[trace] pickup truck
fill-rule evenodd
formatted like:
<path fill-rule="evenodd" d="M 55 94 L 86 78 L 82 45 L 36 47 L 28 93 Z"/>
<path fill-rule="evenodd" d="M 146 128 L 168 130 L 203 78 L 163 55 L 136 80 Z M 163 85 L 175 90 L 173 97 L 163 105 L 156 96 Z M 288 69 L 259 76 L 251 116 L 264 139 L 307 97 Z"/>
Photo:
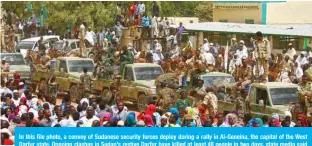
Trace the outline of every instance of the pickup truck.
<path fill-rule="evenodd" d="M 53 76 L 56 78 L 56 83 L 60 86 L 58 87 L 64 91 L 62 92 L 69 92 L 72 101 L 74 101 L 78 98 L 79 98 L 78 86 L 80 81 L 80 76 L 83 72 L 83 68 L 87 68 L 88 70 L 88 74 L 89 72 L 90 76 L 94 69 L 94 64 L 93 60 L 89 58 L 69 57 L 59 57 L 55 60 L 55 63 L 51 63 L 51 66 L 49 71 L 48 72 L 37 70 L 39 71 L 34 71 L 32 75 L 32 84 L 38 85 L 38 89 L 47 92 L 49 79 Z"/>
<path fill-rule="evenodd" d="M 292 106 L 294 103 L 298 103 L 299 99 L 298 98 L 298 85 L 296 84 L 277 82 L 268 82 L 266 83 L 255 83 L 251 84 L 249 90 L 248 95 L 248 99 L 246 103 L 246 107 L 250 107 L 251 108 L 247 108 L 247 112 L 252 113 L 250 114 L 254 117 L 260 117 L 260 119 L 262 115 L 269 115 L 269 116 L 274 113 L 278 113 L 282 119 L 284 111 L 291 111 Z M 234 101 L 227 101 L 220 99 L 222 100 L 219 99 L 218 103 L 218 107 L 220 112 L 225 112 L 225 113 L 233 111 L 234 103 Z"/>
<path fill-rule="evenodd" d="M 155 102 L 156 100 L 156 89 L 155 82 L 156 78 L 163 74 L 164 74 L 163 69 L 159 65 L 151 63 L 135 63 L 133 64 L 129 64 L 125 65 L 125 68 L 122 74 L 122 76 L 120 82 L 121 83 L 120 90 L 120 95 L 122 96 L 125 101 L 129 101 L 137 104 L 139 111 L 145 111 L 148 103 Z M 109 91 L 110 87 L 114 84 L 114 80 L 110 80 L 98 78 L 99 79 L 94 80 L 92 84 L 93 84 L 93 89 L 92 90 L 101 94 L 102 95 L 106 95 Z"/>

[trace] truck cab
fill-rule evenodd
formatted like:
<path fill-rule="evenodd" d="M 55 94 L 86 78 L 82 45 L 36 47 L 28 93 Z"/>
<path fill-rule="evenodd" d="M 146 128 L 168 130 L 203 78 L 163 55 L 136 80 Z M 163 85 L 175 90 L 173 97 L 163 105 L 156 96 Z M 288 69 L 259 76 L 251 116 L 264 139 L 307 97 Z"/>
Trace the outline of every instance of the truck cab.
<path fill-rule="evenodd" d="M 298 85 L 289 83 L 275 82 L 269 82 L 267 83 L 255 83 L 251 84 L 248 95 L 249 99 L 250 112 L 253 116 L 260 117 L 265 114 L 266 115 L 270 115 L 274 113 L 278 113 L 281 117 L 282 116 L 284 111 L 289 111 L 292 104 L 298 102 Z"/>
<path fill-rule="evenodd" d="M 123 74 L 121 81 L 120 93 L 122 97 L 129 101 L 133 101 L 133 102 L 137 103 L 138 109 L 143 112 L 146 108 L 147 104 L 156 101 L 156 89 L 155 82 L 156 78 L 163 74 L 164 73 L 160 65 L 148 63 L 133 63 L 135 64 L 130 64 L 126 65 Z"/>

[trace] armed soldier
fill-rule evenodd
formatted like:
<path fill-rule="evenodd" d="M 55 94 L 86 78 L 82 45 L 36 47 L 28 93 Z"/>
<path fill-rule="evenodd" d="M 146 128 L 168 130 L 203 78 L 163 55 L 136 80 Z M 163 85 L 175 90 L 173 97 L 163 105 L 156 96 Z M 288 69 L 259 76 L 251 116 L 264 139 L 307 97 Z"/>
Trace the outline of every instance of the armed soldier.
<path fill-rule="evenodd" d="M 164 111 L 169 111 L 169 108 L 174 107 L 175 103 L 175 93 L 173 89 L 169 88 L 167 84 L 163 82 L 161 83 L 161 87 L 162 89 L 157 93 L 158 99 L 157 103 L 156 101 L 156 106 L 160 109 Z"/>
<path fill-rule="evenodd" d="M 130 50 L 128 49 L 126 48 L 128 47 L 123 47 L 120 54 L 120 73 L 121 75 L 126 64 L 133 64 L 134 62 L 134 56 Z"/>
<path fill-rule="evenodd" d="M 264 40 L 263 35 L 259 30 L 256 34 L 257 40 L 255 43 L 256 45 L 255 52 L 254 50 L 256 60 L 257 62 L 256 71 L 256 75 L 258 79 L 260 79 L 260 75 L 259 74 L 261 66 L 263 66 L 264 72 L 262 76 L 261 77 L 262 81 L 267 82 L 268 72 L 268 61 L 270 57 L 271 53 L 270 42 L 268 40 Z"/>
<path fill-rule="evenodd" d="M 82 99 L 83 98 L 85 98 L 89 97 L 89 95 L 91 92 L 91 77 L 88 73 L 88 69 L 86 68 L 83 69 L 83 74 L 81 74 L 80 79 L 80 90 L 82 91 L 80 91 L 83 95 Z"/>

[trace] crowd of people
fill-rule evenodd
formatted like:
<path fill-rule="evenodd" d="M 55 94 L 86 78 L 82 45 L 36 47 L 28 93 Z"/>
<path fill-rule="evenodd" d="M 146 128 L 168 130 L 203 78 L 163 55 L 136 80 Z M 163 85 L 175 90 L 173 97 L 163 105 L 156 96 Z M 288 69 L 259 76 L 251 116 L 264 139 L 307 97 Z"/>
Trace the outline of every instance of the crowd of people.
<path fill-rule="evenodd" d="M 282 54 L 272 55 L 270 43 L 261 32 L 256 32 L 256 38 L 251 40 L 254 45 L 253 51 L 248 50 L 243 40 L 238 41 L 233 37 L 229 51 L 217 44 L 209 43 L 208 39 L 204 39 L 204 43 L 198 48 L 194 48 L 190 40 L 184 48 L 181 47 L 181 36 L 184 29 L 182 22 L 175 33 L 169 33 L 169 24 L 166 19 L 162 19 L 161 27 L 155 26 L 159 13 L 159 7 L 154 2 L 153 15 L 151 19 L 146 16 L 144 3 L 140 2 L 129 6 L 130 23 L 143 26 L 143 35 L 147 33 L 150 37 L 150 25 L 154 36 L 165 36 L 171 44 L 169 48 L 170 57 L 166 60 L 163 54 L 163 46 L 156 40 L 147 43 L 153 43 L 152 48 L 148 45 L 145 50 L 138 50 L 130 43 L 126 46 L 117 47 L 119 40 L 123 38 L 122 30 L 125 25 L 123 16 L 118 17 L 114 30 L 105 29 L 97 35 L 92 31 L 88 30 L 85 38 L 96 45 L 99 43 L 104 52 L 95 63 L 106 65 L 118 64 L 122 67 L 126 64 L 147 62 L 160 64 L 167 73 L 175 73 L 179 86 L 182 87 L 191 82 L 193 74 L 213 71 L 231 73 L 236 82 L 232 88 L 236 90 L 242 90 L 244 97 L 233 97 L 237 99 L 243 98 L 243 103 L 247 102 L 246 95 L 249 85 L 254 82 L 285 82 L 299 84 L 299 97 L 302 110 L 295 115 L 285 110 L 283 117 L 275 113 L 271 115 L 264 115 L 260 118 L 253 117 L 250 113 L 246 112 L 242 115 L 236 110 L 229 113 L 223 113 L 219 112 L 214 90 L 210 87 L 203 88 L 203 80 L 196 89 L 189 93 L 182 89 L 178 101 L 170 101 L 170 106 L 164 108 L 157 103 L 148 103 L 146 111 L 137 113 L 128 109 L 120 95 L 118 86 L 111 87 L 111 93 L 103 96 L 91 95 L 87 98 L 85 97 L 73 104 L 69 95 L 65 95 L 60 103 L 56 103 L 56 97 L 52 97 L 50 93 L 40 92 L 35 95 L 35 89 L 17 78 L 2 81 L 0 90 L 1 96 L 1 144 L 14 144 L 14 127 L 312 127 L 312 89 L 310 83 L 312 76 L 312 55 L 311 48 L 302 51 L 299 56 L 291 43 Z M 203 96 L 205 100 L 201 104 L 191 105 L 188 96 Z M 9 72 L 9 65 L 3 59 L 1 70 Z M 120 48 L 120 54 L 117 58 L 113 47 Z"/>

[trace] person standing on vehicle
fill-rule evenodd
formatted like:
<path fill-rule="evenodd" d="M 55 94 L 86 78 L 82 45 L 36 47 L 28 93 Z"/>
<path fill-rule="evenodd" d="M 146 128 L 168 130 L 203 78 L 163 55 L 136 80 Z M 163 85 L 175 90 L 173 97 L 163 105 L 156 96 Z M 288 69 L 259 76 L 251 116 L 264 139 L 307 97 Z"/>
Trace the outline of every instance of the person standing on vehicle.
<path fill-rule="evenodd" d="M 267 82 L 268 74 L 268 61 L 270 57 L 271 53 L 270 43 L 269 41 L 264 39 L 263 36 L 263 35 L 259 30 L 256 34 L 257 39 L 256 44 L 255 53 L 255 57 L 257 62 L 256 69 L 256 75 L 257 79 L 260 79 L 260 75 L 259 74 L 261 65 L 262 67 L 263 65 L 264 73 L 262 75 L 262 81 Z"/>
<path fill-rule="evenodd" d="M 86 26 L 86 22 L 84 20 L 80 26 L 79 31 L 79 37 L 80 41 L 79 39 L 80 45 L 79 44 L 80 47 L 79 56 L 83 56 L 83 55 L 85 48 L 85 43 L 84 42 L 86 33 L 85 30 Z"/>
<path fill-rule="evenodd" d="M 83 97 L 89 97 L 89 96 L 91 89 L 91 75 L 88 74 L 88 69 L 86 68 L 83 69 L 83 73 L 84 74 L 80 75 L 80 87 L 82 91 L 81 93 L 83 93 Z"/>
<path fill-rule="evenodd" d="M 117 40 L 121 40 L 123 33 L 122 34 L 122 29 L 124 29 L 124 27 L 119 23 L 121 22 L 117 22 L 117 23 L 114 27 L 116 33 L 116 37 L 119 39 Z"/>
<path fill-rule="evenodd" d="M 121 51 L 120 57 L 119 62 L 120 60 L 120 74 L 124 73 L 123 72 L 123 70 L 126 64 L 130 64 L 134 63 L 134 57 L 130 49 L 129 51 L 126 46 L 124 46 Z"/>

